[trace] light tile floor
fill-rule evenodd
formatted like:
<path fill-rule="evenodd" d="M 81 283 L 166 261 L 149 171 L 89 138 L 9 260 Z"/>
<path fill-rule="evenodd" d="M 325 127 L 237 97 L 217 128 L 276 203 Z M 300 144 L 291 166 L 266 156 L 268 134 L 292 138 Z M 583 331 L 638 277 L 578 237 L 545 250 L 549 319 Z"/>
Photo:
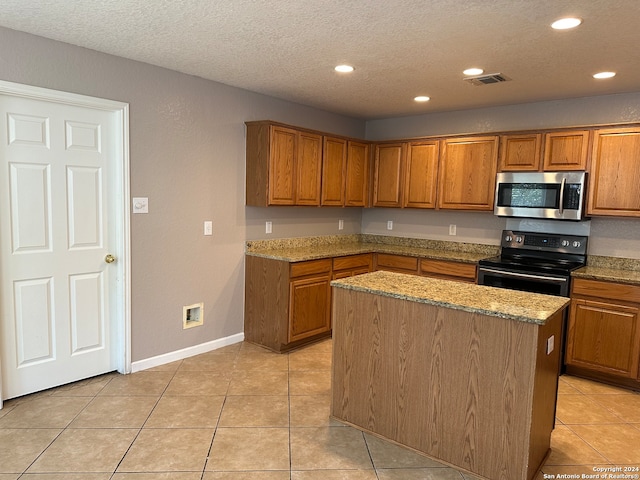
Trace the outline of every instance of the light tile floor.
<path fill-rule="evenodd" d="M 245 342 L 128 376 L 109 374 L 6 402 L 0 413 L 0 480 L 437 480 L 468 480 L 474 477 L 329 419 L 331 344 L 330 340 L 281 356 Z M 552 453 L 536 480 L 560 474 L 592 474 L 597 466 L 640 466 L 640 394 L 573 377 L 563 376 L 560 380 L 556 428 L 552 437 Z"/>

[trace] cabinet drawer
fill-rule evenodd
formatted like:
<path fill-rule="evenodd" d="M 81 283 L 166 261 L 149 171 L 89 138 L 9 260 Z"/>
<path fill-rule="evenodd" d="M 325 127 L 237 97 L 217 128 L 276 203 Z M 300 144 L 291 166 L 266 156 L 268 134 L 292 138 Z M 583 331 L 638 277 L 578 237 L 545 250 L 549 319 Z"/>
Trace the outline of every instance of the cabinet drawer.
<path fill-rule="evenodd" d="M 290 270 L 290 277 L 297 277 L 320 273 L 331 272 L 331 259 L 321 259 L 319 260 L 307 261 L 303 262 L 291 263 Z"/>
<path fill-rule="evenodd" d="M 354 268 L 359 267 L 370 267 L 372 262 L 371 254 L 362 254 L 358 255 L 353 255 L 341 257 L 337 257 L 333 259 L 333 270 L 341 270 Z"/>
<path fill-rule="evenodd" d="M 572 282 L 572 295 L 579 295 L 612 299 L 627 302 L 640 303 L 640 286 L 603 281 L 574 278 Z"/>
<path fill-rule="evenodd" d="M 417 272 L 418 268 L 418 258 L 398 255 L 386 254 L 377 254 L 377 259 L 376 263 L 377 267 L 386 267 Z"/>
<path fill-rule="evenodd" d="M 476 281 L 476 265 L 472 264 L 449 261 L 426 259 L 422 259 L 420 262 L 420 269 L 422 273 L 429 274 L 433 274 L 438 276 L 455 277 L 472 281 Z"/>

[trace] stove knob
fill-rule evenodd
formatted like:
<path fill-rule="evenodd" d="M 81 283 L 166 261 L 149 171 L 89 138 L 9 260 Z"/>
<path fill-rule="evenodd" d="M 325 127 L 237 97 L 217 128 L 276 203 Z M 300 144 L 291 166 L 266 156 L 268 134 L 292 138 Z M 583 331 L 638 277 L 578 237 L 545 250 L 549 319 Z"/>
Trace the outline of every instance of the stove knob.
<path fill-rule="evenodd" d="M 510 235 L 508 235 L 505 237 L 505 241 L 507 242 L 511 242 L 513 239 L 514 238 Z"/>
<path fill-rule="evenodd" d="M 570 241 L 566 240 L 562 240 L 561 244 L 563 248 L 564 247 L 568 247 L 570 245 Z"/>
<path fill-rule="evenodd" d="M 573 243 L 573 247 L 575 248 L 579 248 L 581 246 L 581 242 L 577 241 L 574 241 Z"/>

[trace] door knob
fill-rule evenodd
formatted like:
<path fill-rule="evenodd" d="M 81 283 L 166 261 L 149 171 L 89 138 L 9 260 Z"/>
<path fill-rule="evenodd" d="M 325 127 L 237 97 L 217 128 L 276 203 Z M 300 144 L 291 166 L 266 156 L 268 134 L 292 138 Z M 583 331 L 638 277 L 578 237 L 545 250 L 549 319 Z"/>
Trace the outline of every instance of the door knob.
<path fill-rule="evenodd" d="M 112 255 L 111 254 L 107 254 L 105 258 L 105 262 L 110 264 L 111 263 L 115 262 L 116 258 Z"/>

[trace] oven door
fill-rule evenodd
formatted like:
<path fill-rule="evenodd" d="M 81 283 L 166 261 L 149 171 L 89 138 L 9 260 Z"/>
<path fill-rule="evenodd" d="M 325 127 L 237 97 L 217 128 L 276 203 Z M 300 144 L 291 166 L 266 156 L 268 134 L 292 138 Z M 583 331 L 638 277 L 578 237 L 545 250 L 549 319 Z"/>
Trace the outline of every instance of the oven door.
<path fill-rule="evenodd" d="M 568 297 L 569 295 L 569 283 L 570 275 L 565 276 L 541 273 L 521 272 L 517 271 L 484 266 L 480 266 L 478 270 L 478 284 L 483 285 L 537 293 Z"/>

